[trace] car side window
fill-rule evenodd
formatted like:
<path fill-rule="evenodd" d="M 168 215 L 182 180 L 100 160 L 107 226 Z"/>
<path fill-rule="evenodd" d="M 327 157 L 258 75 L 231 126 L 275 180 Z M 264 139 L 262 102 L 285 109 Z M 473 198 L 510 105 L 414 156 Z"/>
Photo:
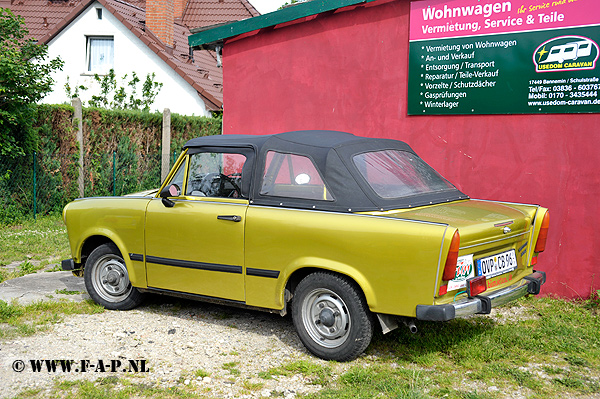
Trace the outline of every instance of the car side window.
<path fill-rule="evenodd" d="M 331 192 L 327 187 L 312 160 L 306 156 L 269 151 L 267 153 L 262 185 L 260 193 L 262 195 L 276 196 L 296 198 L 318 200 L 333 201 L 334 199 Z"/>
<path fill-rule="evenodd" d="M 189 160 L 188 182 L 186 191 L 186 195 L 200 197 L 221 197 L 238 198 L 242 196 L 241 185 L 243 171 L 243 167 L 246 161 L 246 157 L 243 154 L 233 153 L 204 152 L 190 155 Z"/>

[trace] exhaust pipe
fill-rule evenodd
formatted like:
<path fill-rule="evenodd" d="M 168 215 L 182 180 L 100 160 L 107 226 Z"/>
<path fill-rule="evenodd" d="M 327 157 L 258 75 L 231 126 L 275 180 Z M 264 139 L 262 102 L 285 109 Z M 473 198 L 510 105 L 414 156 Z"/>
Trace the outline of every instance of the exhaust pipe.
<path fill-rule="evenodd" d="M 418 329 L 413 319 L 404 319 L 403 321 L 404 323 L 408 328 L 411 333 L 414 334 L 418 332 Z"/>

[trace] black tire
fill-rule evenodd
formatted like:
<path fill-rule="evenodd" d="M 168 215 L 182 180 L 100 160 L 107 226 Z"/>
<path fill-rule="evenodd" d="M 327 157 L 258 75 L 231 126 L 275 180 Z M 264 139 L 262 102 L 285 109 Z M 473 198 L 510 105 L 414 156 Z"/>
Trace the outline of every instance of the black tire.
<path fill-rule="evenodd" d="M 84 280 L 87 291 L 91 298 L 97 303 L 108 309 L 115 310 L 128 310 L 134 308 L 142 302 L 143 296 L 136 288 L 132 286 L 129 280 L 127 269 L 119 250 L 113 243 L 107 243 L 99 246 L 92 252 L 85 263 L 84 272 Z"/>
<path fill-rule="evenodd" d="M 367 348 L 371 341 L 374 330 L 373 317 L 359 288 L 352 280 L 343 276 L 329 272 L 315 272 L 306 277 L 297 285 L 292 302 L 292 317 L 299 337 L 308 350 L 315 355 L 325 360 L 348 361 L 355 359 Z"/>

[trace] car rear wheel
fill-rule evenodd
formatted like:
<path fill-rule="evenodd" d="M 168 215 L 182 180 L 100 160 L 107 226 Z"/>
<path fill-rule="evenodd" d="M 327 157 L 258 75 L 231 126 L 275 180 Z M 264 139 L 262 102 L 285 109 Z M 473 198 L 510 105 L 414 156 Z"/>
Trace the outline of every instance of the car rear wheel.
<path fill-rule="evenodd" d="M 317 356 L 326 360 L 349 361 L 359 356 L 368 346 L 372 338 L 374 327 L 373 318 L 360 290 L 353 281 L 343 276 L 327 272 L 318 272 L 309 275 L 300 282 L 295 291 L 292 303 L 292 317 L 299 337 L 308 350 Z"/>
<path fill-rule="evenodd" d="M 84 270 L 84 279 L 87 291 L 92 299 L 97 303 L 108 309 L 117 310 L 127 310 L 135 307 L 142 301 L 143 296 L 136 288 L 131 285 L 125 263 L 117 247 L 113 244 L 104 244 L 93 250 L 86 262 Z"/>

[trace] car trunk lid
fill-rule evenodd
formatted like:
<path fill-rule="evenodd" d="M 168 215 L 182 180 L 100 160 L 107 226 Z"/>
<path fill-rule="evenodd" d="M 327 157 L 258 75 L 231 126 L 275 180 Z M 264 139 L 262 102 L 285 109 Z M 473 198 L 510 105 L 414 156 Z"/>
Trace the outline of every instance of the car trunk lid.
<path fill-rule="evenodd" d="M 528 273 L 527 269 L 530 265 L 530 242 L 533 221 L 538 207 L 479 200 L 466 200 L 408 210 L 403 210 L 384 214 L 390 217 L 446 224 L 457 229 L 460 235 L 460 245 L 457 276 L 447 287 L 448 297 L 454 297 L 450 292 L 464 289 L 468 277 L 486 274 L 488 290 L 500 288 L 513 283 Z M 505 268 L 498 262 L 510 262 L 509 266 Z M 440 286 L 447 283 L 440 281 Z"/>

